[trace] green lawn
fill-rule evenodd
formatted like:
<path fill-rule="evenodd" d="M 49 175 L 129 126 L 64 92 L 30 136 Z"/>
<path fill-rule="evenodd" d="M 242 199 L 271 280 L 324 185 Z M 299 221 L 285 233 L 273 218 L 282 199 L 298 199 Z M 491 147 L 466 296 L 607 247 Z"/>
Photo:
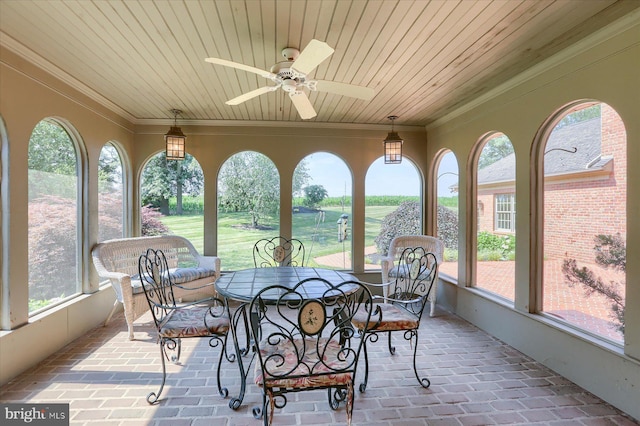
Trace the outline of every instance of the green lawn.
<path fill-rule="evenodd" d="M 249 221 L 249 216 L 245 213 L 221 213 L 218 218 L 218 255 L 222 260 L 222 270 L 233 270 L 253 266 L 252 249 L 255 242 L 260 239 L 279 235 L 279 225 L 272 219 L 267 219 L 260 222 L 261 229 L 252 229 L 246 226 Z M 338 253 L 342 253 L 343 249 L 349 253 L 351 246 L 351 217 L 348 224 L 348 239 L 343 243 L 338 241 L 337 221 L 343 213 L 340 207 L 330 207 L 324 209 L 325 213 L 324 221 L 317 223 L 318 213 L 296 213 L 293 217 L 293 237 L 300 239 L 303 243 L 307 251 L 307 257 L 315 257 Z M 194 245 L 199 252 L 203 253 L 203 216 L 199 215 L 164 216 L 161 221 L 169 228 L 171 232 L 188 238 Z M 365 222 L 365 246 L 373 246 L 375 238 L 379 232 L 382 220 L 386 215 L 395 210 L 397 206 L 373 206 L 367 208 Z"/>

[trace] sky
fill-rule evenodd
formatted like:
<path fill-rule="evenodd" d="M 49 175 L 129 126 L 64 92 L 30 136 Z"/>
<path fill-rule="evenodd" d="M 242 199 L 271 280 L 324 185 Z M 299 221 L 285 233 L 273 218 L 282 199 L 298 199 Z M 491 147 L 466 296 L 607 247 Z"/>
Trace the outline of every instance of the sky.
<path fill-rule="evenodd" d="M 381 156 L 369 168 L 365 183 L 365 190 L 367 195 L 419 195 L 421 182 L 420 176 L 414 164 L 405 157 L 401 164 L 385 165 Z M 343 161 L 338 156 L 328 153 L 316 153 L 306 156 L 309 173 L 312 178 L 310 184 L 321 185 L 327 190 L 330 197 L 337 197 L 351 194 L 352 182 L 351 173 Z M 455 195 L 450 193 L 448 187 L 458 182 L 458 166 L 453 153 L 448 153 L 442 159 L 439 167 L 438 196 L 446 196 Z"/>

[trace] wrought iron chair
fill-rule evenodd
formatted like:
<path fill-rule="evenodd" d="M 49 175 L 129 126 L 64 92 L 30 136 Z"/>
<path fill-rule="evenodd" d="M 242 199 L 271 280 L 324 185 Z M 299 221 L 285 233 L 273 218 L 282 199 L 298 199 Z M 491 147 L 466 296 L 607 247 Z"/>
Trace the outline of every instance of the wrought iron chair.
<path fill-rule="evenodd" d="M 277 236 L 269 239 L 261 239 L 254 245 L 253 254 L 255 268 L 262 267 L 291 266 L 304 266 L 305 256 L 305 248 L 302 242 L 297 239 L 287 239 L 281 236 Z"/>
<path fill-rule="evenodd" d="M 359 387 L 361 392 L 365 392 L 368 381 L 368 363 L 367 346 L 368 342 L 375 343 L 378 339 L 378 333 L 388 333 L 388 345 L 391 355 L 395 354 L 395 348 L 392 344 L 392 332 L 402 330 L 404 339 L 410 341 L 413 346 L 413 367 L 415 375 L 420 385 L 427 389 L 430 385 L 430 381 L 425 377 L 421 378 L 417 371 L 416 358 L 418 343 L 418 332 L 421 318 L 437 275 L 438 264 L 435 254 L 427 251 L 421 247 L 407 248 L 402 252 L 397 268 L 402 272 L 393 281 L 379 285 L 389 287 L 389 292 L 387 297 L 382 296 L 383 303 L 376 304 L 376 309 L 367 321 L 368 312 L 364 311 L 356 315 L 354 319 L 354 326 L 363 334 L 365 366 L 364 380 Z M 375 295 L 374 299 L 382 297 Z M 377 284 L 368 284 L 374 286 Z"/>
<path fill-rule="evenodd" d="M 226 342 L 230 327 L 228 306 L 220 299 L 215 297 L 210 297 L 187 303 L 177 304 L 173 288 L 179 287 L 183 290 L 191 290 L 174 283 L 169 271 L 166 257 L 161 250 L 149 249 L 139 257 L 139 275 L 157 331 L 157 336 L 162 362 L 162 381 L 158 391 L 150 393 L 147 397 L 147 402 L 152 405 L 158 401 L 163 390 L 166 380 L 166 369 L 165 358 L 175 363 L 179 363 L 181 352 L 181 340 L 185 338 L 204 338 L 209 339 L 209 347 L 220 347 L 220 354 L 217 367 L 217 383 L 219 395 L 226 397 L 229 391 L 221 386 L 220 377 L 220 368 L 224 354 L 229 361 L 234 361 L 235 355 L 226 353 Z"/>
<path fill-rule="evenodd" d="M 357 334 L 351 323 L 356 311 L 364 318 L 365 333 L 373 305 L 371 293 L 365 285 L 355 281 L 347 281 L 336 286 L 321 278 L 311 278 L 302 281 L 293 288 L 275 285 L 266 288 L 256 295 L 249 306 L 252 334 L 256 347 L 257 360 L 255 368 L 255 382 L 261 388 L 263 396 L 262 407 L 253 408 L 254 418 L 264 417 L 264 425 L 271 425 L 275 408 L 282 408 L 287 404 L 287 393 L 327 389 L 330 408 L 336 410 L 342 401 L 346 401 L 347 423 L 351 424 L 354 395 L 354 384 L 359 356 L 363 346 L 363 339 L 353 337 Z M 305 286 L 324 289 L 324 297 L 316 299 L 307 299 Z"/>
<path fill-rule="evenodd" d="M 398 273 L 402 273 L 402 270 L 395 266 L 399 260 L 401 255 L 406 248 L 410 248 L 421 247 L 427 251 L 433 253 L 439 265 L 443 262 L 444 252 L 444 243 L 436 237 L 425 235 L 403 235 L 393 238 L 390 244 L 387 256 L 383 257 L 380 262 L 381 266 L 382 282 L 386 283 L 391 281 L 398 277 Z M 429 314 L 432 318 L 435 312 L 438 278 L 436 274 L 435 281 L 435 287 L 428 298 L 431 305 Z M 384 296 L 387 296 L 388 287 L 383 287 Z"/>

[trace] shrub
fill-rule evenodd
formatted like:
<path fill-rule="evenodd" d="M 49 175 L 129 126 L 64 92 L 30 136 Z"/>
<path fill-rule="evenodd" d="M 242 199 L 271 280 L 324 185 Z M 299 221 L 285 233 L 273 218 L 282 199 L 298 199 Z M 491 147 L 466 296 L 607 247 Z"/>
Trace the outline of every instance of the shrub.
<path fill-rule="evenodd" d="M 417 235 L 421 234 L 420 218 L 421 218 L 419 202 L 415 201 L 405 201 L 400 204 L 398 208 L 383 219 L 381 226 L 380 234 L 375 238 L 375 242 L 378 253 L 386 256 L 392 239 L 401 235 Z"/>
<path fill-rule="evenodd" d="M 486 231 L 480 231 L 477 236 L 477 242 L 478 260 L 510 260 L 514 259 L 515 253 L 515 236 L 511 235 L 498 235 L 490 233 Z M 497 252 L 500 255 L 498 259 L 495 259 Z"/>
<path fill-rule="evenodd" d="M 169 233 L 169 229 L 158 219 L 162 216 L 158 208 L 154 208 L 150 206 L 143 206 L 141 209 L 141 232 L 142 236 L 153 236 L 167 234 Z"/>
<path fill-rule="evenodd" d="M 444 244 L 446 248 L 454 250 L 457 252 L 458 248 L 458 216 L 456 212 L 448 208 L 441 205 L 438 205 L 437 209 L 438 237 Z"/>

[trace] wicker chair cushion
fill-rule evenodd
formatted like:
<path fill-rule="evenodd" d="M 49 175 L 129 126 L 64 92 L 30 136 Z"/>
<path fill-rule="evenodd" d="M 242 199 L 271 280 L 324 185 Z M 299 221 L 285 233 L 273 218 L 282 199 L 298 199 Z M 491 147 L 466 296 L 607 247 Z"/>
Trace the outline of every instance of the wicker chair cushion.
<path fill-rule="evenodd" d="M 416 329 L 419 325 L 419 321 L 417 317 L 404 309 L 390 303 L 381 303 L 375 306 L 380 308 L 382 314 L 381 318 L 375 312 L 371 314 L 369 331 L 395 331 L 412 329 Z M 363 330 L 366 319 L 366 313 L 360 308 L 352 320 L 355 327 L 359 330 Z M 375 325 L 379 318 L 381 323 Z"/>
<path fill-rule="evenodd" d="M 181 284 L 197 280 L 203 278 L 215 276 L 216 272 L 215 270 L 209 268 L 199 267 L 192 267 L 188 268 L 175 268 L 169 269 L 174 284 Z M 131 276 L 131 282 L 133 294 L 139 294 L 144 292 L 139 276 L 138 274 Z"/>
<path fill-rule="evenodd" d="M 222 308 L 216 308 L 215 313 L 221 316 L 215 317 L 209 314 L 209 306 L 197 305 L 187 307 L 172 311 L 165 319 L 159 331 L 160 336 L 168 338 L 197 337 L 204 337 L 213 334 L 225 334 L 230 328 L 228 315 L 222 313 Z"/>
<path fill-rule="evenodd" d="M 266 344 L 260 344 L 260 352 L 263 359 L 275 354 L 284 354 L 284 361 L 281 366 L 275 364 L 282 362 L 282 358 L 278 357 L 266 362 L 268 371 L 266 373 L 269 387 L 304 388 L 323 387 L 338 384 L 348 384 L 352 379 L 352 372 L 335 373 L 331 372 L 350 366 L 353 361 L 351 357 L 347 362 L 339 360 L 340 345 L 337 341 L 320 338 L 319 348 L 326 346 L 323 359 L 324 363 L 320 362 L 316 345 L 317 339 L 306 338 L 304 344 L 302 339 L 294 339 L 296 347 L 301 349 L 305 343 L 306 351 L 299 362 L 292 341 L 283 339 L 278 345 Z M 263 374 L 259 361 L 255 367 L 255 383 L 259 386 L 263 386 Z M 278 379 L 278 374 L 286 374 L 286 377 Z"/>
<path fill-rule="evenodd" d="M 409 276 L 409 268 L 405 265 L 398 265 L 400 266 L 395 266 L 389 270 L 388 275 L 389 279 L 394 278 L 405 277 Z M 430 275 L 430 270 L 426 269 L 418 276 L 413 278 L 421 279 L 425 279 Z"/>

